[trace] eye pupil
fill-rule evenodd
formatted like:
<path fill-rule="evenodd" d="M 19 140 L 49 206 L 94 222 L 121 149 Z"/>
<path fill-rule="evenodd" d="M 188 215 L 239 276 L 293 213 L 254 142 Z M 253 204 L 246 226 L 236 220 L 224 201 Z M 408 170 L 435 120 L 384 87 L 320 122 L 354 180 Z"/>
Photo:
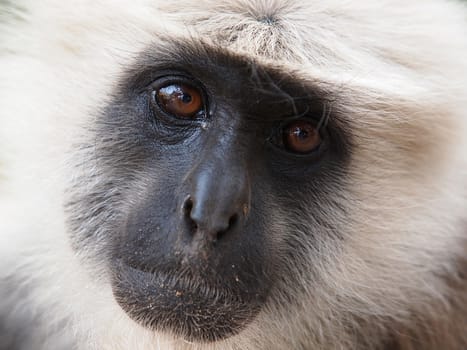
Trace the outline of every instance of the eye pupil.
<path fill-rule="evenodd" d="M 192 100 L 192 99 L 191 95 L 187 94 L 183 94 L 182 99 L 183 102 L 187 104 L 191 102 Z"/>
<path fill-rule="evenodd" d="M 317 128 L 310 122 L 300 120 L 302 121 L 296 121 L 290 124 L 283 129 L 283 143 L 285 148 L 290 151 L 296 153 L 306 154 L 311 152 L 318 148 L 321 143 L 321 137 L 319 132 Z"/>
<path fill-rule="evenodd" d="M 310 136 L 310 134 L 308 130 L 297 128 L 295 128 L 292 132 L 293 136 L 300 142 L 306 142 L 308 137 Z"/>
<path fill-rule="evenodd" d="M 155 90 L 154 96 L 157 104 L 163 111 L 175 117 L 186 119 L 193 118 L 204 109 L 202 94 L 197 88 L 187 84 L 169 84 Z"/>

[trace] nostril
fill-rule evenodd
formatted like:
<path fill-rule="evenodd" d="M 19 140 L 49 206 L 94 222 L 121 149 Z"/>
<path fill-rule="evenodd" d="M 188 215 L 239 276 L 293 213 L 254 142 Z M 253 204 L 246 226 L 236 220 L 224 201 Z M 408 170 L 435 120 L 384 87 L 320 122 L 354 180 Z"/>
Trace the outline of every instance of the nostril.
<path fill-rule="evenodd" d="M 239 215 L 235 214 L 230 217 L 227 228 L 218 232 L 217 233 L 217 240 L 221 239 L 227 232 L 232 230 L 237 224 L 238 220 L 238 216 Z"/>
<path fill-rule="evenodd" d="M 229 220 L 228 229 L 232 229 L 237 224 L 238 220 L 238 216 L 239 215 L 235 214 L 234 215 L 233 214 Z"/>
<path fill-rule="evenodd" d="M 218 208 L 211 208 L 207 205 L 203 206 L 196 202 L 194 198 L 190 195 L 187 195 L 181 207 L 182 214 L 186 229 L 190 236 L 193 237 L 201 235 L 214 242 L 225 236 L 228 232 L 232 231 L 238 224 L 240 217 L 239 212 L 229 216 L 227 212 L 218 210 Z"/>
<path fill-rule="evenodd" d="M 198 229 L 198 225 L 195 220 L 194 221 L 191 217 L 191 213 L 193 208 L 193 201 L 192 199 L 189 195 L 185 200 L 185 201 L 183 205 L 183 211 L 185 219 L 186 220 L 188 224 L 188 228 L 191 235 L 195 235 L 195 234 Z"/>
<path fill-rule="evenodd" d="M 191 197 L 189 196 L 187 196 L 183 204 L 183 208 L 184 213 L 186 216 L 190 216 L 191 212 L 193 208 L 193 201 Z"/>

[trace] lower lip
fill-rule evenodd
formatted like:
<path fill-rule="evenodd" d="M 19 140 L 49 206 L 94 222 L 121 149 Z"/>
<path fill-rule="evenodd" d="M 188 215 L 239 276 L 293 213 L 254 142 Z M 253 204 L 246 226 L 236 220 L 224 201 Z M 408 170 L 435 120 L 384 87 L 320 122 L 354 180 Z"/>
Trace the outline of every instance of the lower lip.
<path fill-rule="evenodd" d="M 226 289 L 214 288 L 201 279 L 195 278 L 191 279 L 157 272 L 152 273 L 133 268 L 124 263 L 120 263 L 113 276 L 113 286 L 115 298 L 125 312 L 137 322 L 148 328 L 171 332 L 188 340 L 205 342 L 224 339 L 237 333 L 247 325 L 259 311 L 259 305 L 254 302 L 244 301 L 232 292 Z"/>

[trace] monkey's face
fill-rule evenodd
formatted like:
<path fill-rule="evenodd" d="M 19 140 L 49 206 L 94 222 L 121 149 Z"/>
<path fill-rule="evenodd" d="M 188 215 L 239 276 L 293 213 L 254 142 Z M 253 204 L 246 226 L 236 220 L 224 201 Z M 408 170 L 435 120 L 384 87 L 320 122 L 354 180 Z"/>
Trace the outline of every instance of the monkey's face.
<path fill-rule="evenodd" d="M 76 249 L 86 251 L 94 249 L 97 256 L 104 257 L 115 298 L 130 317 L 147 327 L 175 333 L 190 340 L 209 341 L 225 338 L 243 329 L 266 304 L 290 295 L 304 267 L 300 267 L 311 249 L 320 249 L 313 236 L 322 235 L 320 242 L 338 238 L 332 223 L 326 221 L 327 211 L 337 211 L 331 193 L 344 184 L 334 175 L 345 171 L 345 140 L 336 122 L 330 122 L 329 100 L 315 87 L 239 57 L 222 54 L 208 47 L 193 45 L 185 54 L 182 47 L 174 46 L 170 54 L 153 47 L 139 59 L 137 68 L 129 70 L 112 98 L 97 118 L 95 136 L 87 151 L 97 162 L 82 164 L 87 179 L 75 185 L 81 189 L 86 182 L 84 197 L 75 195 L 70 205 L 71 221 Z"/>

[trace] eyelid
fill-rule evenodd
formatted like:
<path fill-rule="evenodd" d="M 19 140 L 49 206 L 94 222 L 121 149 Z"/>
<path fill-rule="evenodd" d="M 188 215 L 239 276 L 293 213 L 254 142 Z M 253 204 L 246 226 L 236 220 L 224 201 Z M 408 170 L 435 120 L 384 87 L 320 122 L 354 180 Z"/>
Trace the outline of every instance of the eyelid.
<path fill-rule="evenodd" d="M 204 93 L 207 91 L 205 86 L 197 79 L 189 74 L 186 74 L 178 72 L 176 73 L 159 75 L 154 79 L 152 81 L 145 89 L 154 89 L 159 88 L 165 85 L 173 84 L 177 83 L 178 84 L 186 84 L 190 85 L 199 89 Z"/>

